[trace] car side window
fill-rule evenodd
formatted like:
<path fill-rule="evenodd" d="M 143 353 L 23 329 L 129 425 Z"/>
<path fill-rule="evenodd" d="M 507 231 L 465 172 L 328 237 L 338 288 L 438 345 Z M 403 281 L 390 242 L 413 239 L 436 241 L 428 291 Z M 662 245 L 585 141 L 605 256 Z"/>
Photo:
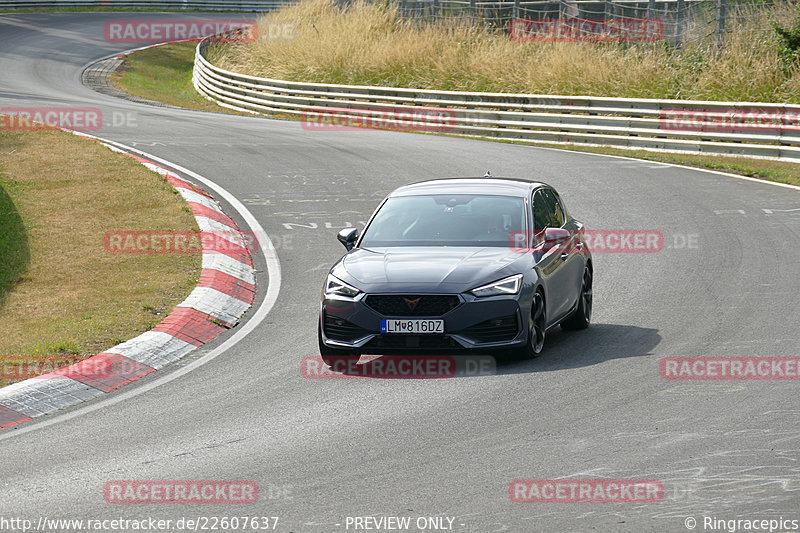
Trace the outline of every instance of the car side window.
<path fill-rule="evenodd" d="M 565 204 L 563 200 L 558 193 L 554 189 L 550 192 L 552 192 L 555 198 L 560 211 L 563 217 L 564 222 L 566 223 L 568 216 L 568 211 Z"/>
<path fill-rule="evenodd" d="M 562 227 L 565 222 L 565 217 L 560 202 L 553 190 L 545 189 L 542 192 L 544 196 L 548 209 L 550 217 L 550 223 L 547 227 Z"/>
<path fill-rule="evenodd" d="M 536 234 L 548 227 L 550 220 L 549 212 L 546 201 L 541 190 L 534 192 L 533 201 L 534 230 Z"/>
<path fill-rule="evenodd" d="M 564 225 L 565 219 L 560 203 L 552 191 L 548 189 L 541 189 L 535 192 L 533 200 L 534 222 L 534 229 L 537 234 L 546 228 L 550 227 L 559 228 Z"/>

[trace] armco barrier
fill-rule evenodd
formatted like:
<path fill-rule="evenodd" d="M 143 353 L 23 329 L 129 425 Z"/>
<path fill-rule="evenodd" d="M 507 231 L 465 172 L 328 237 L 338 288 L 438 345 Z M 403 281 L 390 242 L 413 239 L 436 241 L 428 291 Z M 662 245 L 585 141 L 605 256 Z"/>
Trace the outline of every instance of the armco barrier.
<path fill-rule="evenodd" d="M 447 126 L 438 130 L 453 134 L 535 142 L 581 144 L 642 149 L 731 155 L 800 161 L 800 105 L 757 103 L 642 99 L 465 92 L 294 82 L 255 77 L 229 71 L 214 66 L 205 58 L 208 42 L 204 41 L 197 45 L 192 82 L 199 93 L 225 107 L 252 113 L 297 115 L 324 112 L 325 116 L 343 120 L 370 116 L 383 110 L 389 115 L 397 106 L 447 109 Z M 690 122 L 675 120 L 686 115 L 706 117 L 702 125 L 692 128 Z M 742 116 L 752 116 L 755 111 L 764 115 L 763 122 L 741 125 Z"/>

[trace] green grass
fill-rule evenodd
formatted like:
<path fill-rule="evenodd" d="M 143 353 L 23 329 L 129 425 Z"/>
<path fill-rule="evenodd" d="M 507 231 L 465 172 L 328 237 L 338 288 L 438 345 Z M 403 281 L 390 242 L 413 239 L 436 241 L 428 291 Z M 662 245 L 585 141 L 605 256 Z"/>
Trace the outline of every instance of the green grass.
<path fill-rule="evenodd" d="M 27 233 L 22 218 L 19 213 L 12 198 L 5 189 L 14 185 L 4 180 L 0 172 L 0 228 L 3 228 L 0 232 L 0 307 L 1 309 L 8 293 L 30 263 L 30 253 Z"/>
<path fill-rule="evenodd" d="M 175 43 L 151 48 L 139 51 L 126 57 L 123 66 L 112 75 L 111 81 L 114 86 L 130 94 L 151 100 L 177 106 L 204 110 L 219 111 L 224 109 L 201 96 L 195 90 L 192 83 L 192 73 L 196 42 L 186 43 Z"/>

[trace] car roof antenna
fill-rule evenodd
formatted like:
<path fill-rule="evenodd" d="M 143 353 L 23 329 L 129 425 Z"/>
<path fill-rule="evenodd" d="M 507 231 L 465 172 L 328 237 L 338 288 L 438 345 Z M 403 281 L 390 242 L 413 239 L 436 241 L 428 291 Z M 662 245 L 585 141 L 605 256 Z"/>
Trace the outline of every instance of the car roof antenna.
<path fill-rule="evenodd" d="M 490 171 L 487 170 L 484 176 L 482 177 L 486 178 L 490 178 L 492 177 Z"/>

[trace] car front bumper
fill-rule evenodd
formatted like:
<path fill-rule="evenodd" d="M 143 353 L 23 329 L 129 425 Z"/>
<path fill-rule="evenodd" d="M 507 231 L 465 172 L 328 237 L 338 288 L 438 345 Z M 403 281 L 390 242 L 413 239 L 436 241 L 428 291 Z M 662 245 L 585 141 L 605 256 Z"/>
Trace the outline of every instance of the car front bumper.
<path fill-rule="evenodd" d="M 363 293 L 354 298 L 325 297 L 322 301 L 320 315 L 322 339 L 325 345 L 365 354 L 422 353 L 435 353 L 486 350 L 511 349 L 525 346 L 527 341 L 527 328 L 523 327 L 522 317 L 528 315 L 521 307 L 518 295 L 513 295 L 478 298 L 470 294 L 445 295 L 439 294 L 414 294 L 413 297 L 425 296 L 458 298 L 458 305 L 442 314 L 431 315 L 409 314 L 386 314 L 378 312 L 366 297 L 399 296 L 385 294 L 367 296 Z M 444 319 L 444 334 L 433 334 L 381 333 L 381 319 Z"/>

